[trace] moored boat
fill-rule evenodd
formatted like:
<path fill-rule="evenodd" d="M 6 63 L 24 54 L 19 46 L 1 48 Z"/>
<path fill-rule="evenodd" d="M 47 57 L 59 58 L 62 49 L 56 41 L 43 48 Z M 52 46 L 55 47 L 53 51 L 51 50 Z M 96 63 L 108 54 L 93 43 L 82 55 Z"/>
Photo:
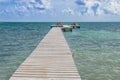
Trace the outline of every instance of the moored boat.
<path fill-rule="evenodd" d="M 63 27 L 63 24 L 61 22 L 57 22 L 56 25 L 51 25 L 51 29 L 53 27 Z"/>
<path fill-rule="evenodd" d="M 51 29 L 53 27 L 60 27 L 62 31 L 67 32 L 72 32 L 72 29 L 75 28 L 80 28 L 80 25 L 74 22 L 70 25 L 64 25 L 60 22 L 58 22 L 54 25 L 51 25 Z"/>
<path fill-rule="evenodd" d="M 75 22 L 73 22 L 70 26 L 73 28 L 80 28 L 80 25 Z"/>

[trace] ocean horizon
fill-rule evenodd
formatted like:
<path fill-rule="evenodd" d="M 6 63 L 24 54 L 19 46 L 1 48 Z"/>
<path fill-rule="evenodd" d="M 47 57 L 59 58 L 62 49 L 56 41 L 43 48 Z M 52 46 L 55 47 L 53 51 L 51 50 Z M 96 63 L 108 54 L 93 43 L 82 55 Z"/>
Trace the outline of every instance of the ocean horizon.
<path fill-rule="evenodd" d="M 76 54 L 75 55 L 74 60 L 81 77 L 82 80 L 120 80 L 120 75 L 119 77 L 120 71 L 120 22 L 78 22 L 79 25 L 80 23 L 81 28 L 79 29 L 73 29 L 73 31 L 71 32 L 63 32 L 69 46 L 72 52 Z M 51 28 L 50 29 L 50 25 L 57 23 L 55 22 L 0 22 L 0 80 L 9 80 L 9 79 L 22 62 L 27 58 L 36 47 L 38 44 L 48 32 Z M 63 22 L 63 24 L 71 24 L 71 22 Z"/>

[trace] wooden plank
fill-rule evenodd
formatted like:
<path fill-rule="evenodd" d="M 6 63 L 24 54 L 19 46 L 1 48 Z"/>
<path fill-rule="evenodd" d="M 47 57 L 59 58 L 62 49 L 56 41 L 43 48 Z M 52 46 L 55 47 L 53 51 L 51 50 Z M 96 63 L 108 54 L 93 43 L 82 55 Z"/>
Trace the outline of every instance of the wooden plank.
<path fill-rule="evenodd" d="M 71 52 L 69 48 L 62 32 L 60 28 L 57 28 L 53 27 L 43 39 L 34 50 L 30 55 L 19 67 L 14 73 L 10 79 L 8 80 L 81 80 L 79 74 L 72 58 L 72 56 Z"/>

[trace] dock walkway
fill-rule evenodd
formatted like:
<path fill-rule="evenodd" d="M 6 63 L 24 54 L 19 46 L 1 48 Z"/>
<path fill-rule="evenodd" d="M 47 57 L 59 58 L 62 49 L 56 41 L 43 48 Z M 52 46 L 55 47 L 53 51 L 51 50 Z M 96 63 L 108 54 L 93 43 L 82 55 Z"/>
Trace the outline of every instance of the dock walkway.
<path fill-rule="evenodd" d="M 8 80 L 81 80 L 80 77 L 80 76 L 74 63 L 71 52 L 69 48 L 62 32 L 60 28 L 58 27 L 53 27 L 44 38 L 38 45 L 35 49 L 30 55 L 19 67 L 14 73 L 10 79 Z"/>

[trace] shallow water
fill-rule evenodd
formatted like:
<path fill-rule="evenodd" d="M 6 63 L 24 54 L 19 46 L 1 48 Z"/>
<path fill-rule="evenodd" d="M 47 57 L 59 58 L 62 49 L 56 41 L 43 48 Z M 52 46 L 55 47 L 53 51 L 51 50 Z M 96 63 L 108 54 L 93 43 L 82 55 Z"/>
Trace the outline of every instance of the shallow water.
<path fill-rule="evenodd" d="M 32 52 L 39 42 L 49 30 L 50 29 L 49 26 L 51 23 L 0 23 L 0 80 L 8 80 L 9 78 L 17 68 L 25 59 L 28 55 Z"/>
<path fill-rule="evenodd" d="M 73 32 L 65 32 L 64 34 L 69 45 L 73 53 L 74 52 L 75 53 L 75 57 L 74 58 L 79 72 L 81 76 L 82 80 L 120 80 L 120 34 L 120 23 L 79 23 L 81 24 L 81 28 L 79 29 L 74 29 Z M 0 80 L 8 80 L 9 78 L 17 68 L 25 59 L 34 49 L 40 41 L 50 29 L 50 25 L 54 23 L 0 23 Z"/>
<path fill-rule="evenodd" d="M 82 79 L 83 80 L 120 80 L 120 45 L 120 23 L 80 23 L 81 25 L 81 29 L 74 29 L 72 33 L 64 33 L 68 42 L 69 45 L 72 50 L 75 54 L 75 62 L 76 64 Z"/>

